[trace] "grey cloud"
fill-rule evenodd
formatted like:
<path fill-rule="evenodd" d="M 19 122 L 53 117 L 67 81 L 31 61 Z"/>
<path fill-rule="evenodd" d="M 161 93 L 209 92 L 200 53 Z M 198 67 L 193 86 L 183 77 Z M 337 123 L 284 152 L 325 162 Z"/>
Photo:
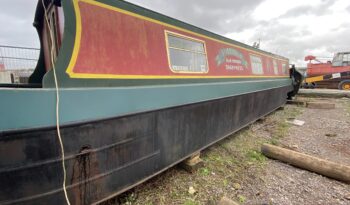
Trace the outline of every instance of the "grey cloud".
<path fill-rule="evenodd" d="M 25 0 L 2 0 L 0 10 L 0 24 L 2 27 L 0 33 L 0 44 L 5 45 L 27 46 L 32 47 L 39 47 L 39 43 L 38 38 L 36 31 L 32 25 L 34 17 L 37 1 L 29 0 L 31 1 Z"/>
<path fill-rule="evenodd" d="M 306 15 L 312 13 L 310 6 L 300 6 L 295 8 L 294 8 L 288 11 L 284 14 L 281 16 L 279 16 L 283 18 L 288 17 L 296 17 L 302 15 Z"/>
<path fill-rule="evenodd" d="M 301 28 L 295 29 L 295 27 L 290 25 L 283 25 L 278 23 L 278 20 L 275 19 L 268 22 L 263 22 L 260 27 L 256 31 L 256 35 L 255 33 L 254 38 L 258 38 L 269 41 L 274 41 L 280 38 L 278 37 L 284 36 L 288 38 L 303 38 L 304 36 L 311 35 L 311 32 L 306 28 Z"/>
<path fill-rule="evenodd" d="M 342 51 L 349 51 L 350 40 L 348 37 L 350 33 L 350 26 L 344 29 L 337 32 L 330 32 L 329 34 L 320 36 L 311 36 L 311 34 L 306 31 L 305 34 L 299 33 L 299 31 L 295 31 L 292 26 L 277 26 L 281 28 L 281 31 L 277 28 L 266 28 L 259 32 L 267 34 L 262 36 L 262 49 L 268 50 L 274 53 L 276 53 L 290 58 L 292 63 L 296 63 L 298 61 L 303 60 L 306 55 L 311 55 L 314 53 L 309 53 L 306 51 L 319 48 L 325 48 L 328 53 L 334 53 Z M 276 29 L 280 32 L 272 32 L 277 30 Z M 299 35 L 297 37 L 294 35 Z"/>
<path fill-rule="evenodd" d="M 34 0 L 2 0 L 1 3 L 1 14 L 4 14 L 12 17 L 18 19 L 27 19 L 31 21 L 33 21 L 34 17 L 34 11 L 36 7 L 38 1 Z"/>
<path fill-rule="evenodd" d="M 251 16 L 251 14 L 254 10 L 263 0 L 239 0 L 235 1 L 219 0 L 214 1 L 210 0 L 204 0 L 200 1 L 192 0 L 163 1 L 158 0 L 154 1 L 130 0 L 133 2 L 164 14 L 208 30 L 216 33 L 223 34 L 230 32 L 240 32 L 247 28 L 254 26 L 255 23 Z"/>
<path fill-rule="evenodd" d="M 311 15 L 320 16 L 322 15 L 331 13 L 332 12 L 328 9 L 337 1 L 335 0 L 323 0 L 321 4 L 317 5 L 309 6 L 301 6 L 291 9 L 284 14 L 280 16 L 280 18 L 293 17 L 295 17 L 303 15 Z"/>
<path fill-rule="evenodd" d="M 261 38 L 261 48 L 265 50 L 285 56 L 291 59 L 292 64 L 302 61 L 306 55 L 313 55 L 307 51 L 311 50 L 323 48 L 327 51 L 325 55 L 336 52 L 349 50 L 348 45 L 350 44 L 350 40 L 348 37 L 350 34 L 350 23 L 345 23 L 337 28 L 328 31 L 327 34 L 314 36 L 308 28 L 295 27 L 290 25 L 283 25 L 279 23 L 279 19 L 295 17 L 302 15 L 307 15 L 322 16 L 330 13 L 329 7 L 333 5 L 336 1 L 334 0 L 324 0 L 321 4 L 312 6 L 313 7 L 302 6 L 292 9 L 280 16 L 269 21 L 260 21 L 258 26 L 255 30 L 255 35 L 247 42 L 253 42 Z M 311 25 L 314 22 L 310 22 Z"/>

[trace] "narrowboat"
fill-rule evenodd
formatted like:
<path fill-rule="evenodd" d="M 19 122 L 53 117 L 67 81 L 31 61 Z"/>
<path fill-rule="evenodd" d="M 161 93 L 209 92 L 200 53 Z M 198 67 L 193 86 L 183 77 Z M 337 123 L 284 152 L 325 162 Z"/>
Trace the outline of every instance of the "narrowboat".
<path fill-rule="evenodd" d="M 288 58 L 263 51 L 155 12 L 121 0 L 39 0 L 34 22 L 41 44 L 40 57 L 37 66 L 28 83 L 19 86 L 1 85 L 0 94 L 0 204 L 48 204 L 52 205 L 71 204 L 98 204 L 139 184 L 242 128 L 285 104 L 287 97 L 296 93 L 296 72 L 289 68 Z"/>

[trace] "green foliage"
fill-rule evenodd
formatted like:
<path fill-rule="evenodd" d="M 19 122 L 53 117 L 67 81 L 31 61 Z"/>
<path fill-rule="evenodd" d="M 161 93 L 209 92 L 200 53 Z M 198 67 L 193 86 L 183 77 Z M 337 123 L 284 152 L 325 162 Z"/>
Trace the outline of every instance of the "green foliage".
<path fill-rule="evenodd" d="M 199 203 L 195 201 L 188 199 L 190 200 L 186 200 L 184 204 L 185 205 L 199 205 Z"/>
<path fill-rule="evenodd" d="M 277 139 L 276 138 L 272 138 L 270 141 L 271 144 L 274 145 L 278 145 L 279 144 Z"/>
<path fill-rule="evenodd" d="M 202 168 L 201 167 L 200 172 L 203 176 L 208 176 L 210 174 L 210 170 L 207 168 Z"/>
<path fill-rule="evenodd" d="M 226 187 L 228 184 L 228 180 L 226 179 L 223 180 L 223 185 Z"/>
<path fill-rule="evenodd" d="M 247 198 L 241 195 L 238 195 L 239 204 L 240 203 L 242 203 L 240 204 L 245 203 L 246 199 Z"/>
<path fill-rule="evenodd" d="M 247 152 L 247 156 L 249 160 L 249 161 L 254 162 L 264 163 L 266 160 L 266 158 L 262 153 L 255 150 L 250 150 Z"/>
<path fill-rule="evenodd" d="M 288 123 L 283 121 L 284 122 L 279 122 L 277 125 L 276 129 L 273 134 L 274 134 L 274 137 L 279 138 L 277 139 L 282 138 L 286 135 L 289 128 L 289 124 Z"/>

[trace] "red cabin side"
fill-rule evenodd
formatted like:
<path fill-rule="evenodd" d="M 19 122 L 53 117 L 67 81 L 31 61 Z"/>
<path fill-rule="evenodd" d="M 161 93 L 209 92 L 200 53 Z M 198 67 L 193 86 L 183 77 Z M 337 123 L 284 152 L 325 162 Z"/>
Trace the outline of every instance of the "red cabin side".
<path fill-rule="evenodd" d="M 115 9 L 111 9 L 92 2 L 79 1 L 76 6 L 81 16 L 81 27 L 83 31 L 77 42 L 80 46 L 77 51 L 75 60 L 66 71 L 71 78 L 189 78 L 266 77 L 289 77 L 288 59 L 274 57 L 271 55 L 238 46 L 182 29 Z M 188 56 L 184 52 L 191 53 L 195 56 L 196 62 L 190 63 L 182 61 Z"/>

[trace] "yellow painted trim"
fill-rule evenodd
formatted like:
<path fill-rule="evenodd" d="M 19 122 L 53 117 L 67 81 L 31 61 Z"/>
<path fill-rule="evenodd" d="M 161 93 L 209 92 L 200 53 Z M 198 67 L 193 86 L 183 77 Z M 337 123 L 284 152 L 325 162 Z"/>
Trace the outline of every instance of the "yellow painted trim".
<path fill-rule="evenodd" d="M 82 27 L 81 20 L 81 15 L 78 3 L 79 0 L 73 0 L 73 2 L 76 18 L 76 33 L 74 46 L 72 56 L 66 72 L 70 77 L 74 77 L 79 78 L 80 75 L 75 73 L 74 73 L 73 69 L 75 66 L 80 48 L 81 40 Z"/>
<path fill-rule="evenodd" d="M 97 74 L 99 75 L 92 74 L 80 73 L 78 78 L 101 79 L 109 79 L 112 77 L 111 76 L 118 79 L 196 79 L 200 78 L 207 79 L 223 79 L 228 78 L 226 79 L 245 78 L 289 78 L 289 76 L 202 76 L 198 75 L 182 76 L 166 75 L 168 76 L 146 75 L 123 75 L 103 74 Z"/>
<path fill-rule="evenodd" d="M 199 39 L 197 39 L 187 36 L 173 32 L 166 30 L 163 32 L 165 33 L 166 49 L 168 61 L 168 66 L 170 70 L 174 73 L 178 73 L 193 74 L 205 74 L 209 73 L 209 64 L 208 59 L 206 46 L 206 42 Z M 193 52 L 196 53 L 204 54 L 206 59 L 207 69 L 205 72 L 197 72 L 183 71 L 179 71 L 173 70 L 170 55 L 169 48 L 173 48 L 169 46 L 169 41 L 168 37 L 169 35 L 173 35 L 173 36 L 201 43 L 203 43 L 204 49 L 204 53 L 200 52 Z M 184 49 L 175 48 L 173 49 L 183 50 L 188 51 Z M 194 51 L 190 51 L 188 52 L 192 52 Z"/>
<path fill-rule="evenodd" d="M 215 41 L 229 46 L 242 49 L 250 52 L 256 54 L 269 57 L 281 61 L 288 62 L 284 59 L 278 58 L 262 53 L 257 52 L 246 48 L 213 38 L 197 33 L 172 25 L 163 22 L 147 17 L 137 14 L 109 5 L 97 1 L 91 0 L 73 0 L 73 4 L 76 17 L 76 33 L 74 46 L 72 56 L 67 69 L 66 72 L 71 78 L 80 78 L 103 79 L 109 79 L 113 78 L 124 79 L 173 79 L 184 78 L 188 79 L 195 78 L 273 78 L 286 78 L 289 76 L 160 76 L 138 75 L 125 75 L 103 74 L 74 73 L 73 69 L 75 66 L 80 48 L 82 27 L 81 20 L 81 15 L 78 3 L 82 2 L 121 13 L 141 19 L 161 25 L 194 35 L 200 37 Z M 209 69 L 209 63 L 208 65 L 208 71 Z"/>
<path fill-rule="evenodd" d="M 324 80 L 324 76 L 318 76 L 314 77 L 306 78 L 305 81 L 306 83 L 310 83 Z"/>

